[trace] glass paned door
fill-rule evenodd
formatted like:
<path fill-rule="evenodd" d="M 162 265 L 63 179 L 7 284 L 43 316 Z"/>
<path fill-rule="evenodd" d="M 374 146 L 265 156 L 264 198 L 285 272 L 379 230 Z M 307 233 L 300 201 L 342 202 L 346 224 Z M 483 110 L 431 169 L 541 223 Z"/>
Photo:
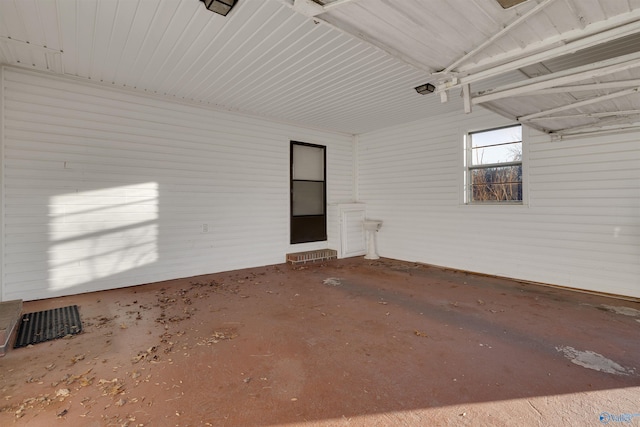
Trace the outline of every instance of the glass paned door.
<path fill-rule="evenodd" d="M 322 146 L 291 141 L 291 210 L 291 244 L 326 240 L 326 182 L 325 178 L 326 172 L 326 148 Z"/>

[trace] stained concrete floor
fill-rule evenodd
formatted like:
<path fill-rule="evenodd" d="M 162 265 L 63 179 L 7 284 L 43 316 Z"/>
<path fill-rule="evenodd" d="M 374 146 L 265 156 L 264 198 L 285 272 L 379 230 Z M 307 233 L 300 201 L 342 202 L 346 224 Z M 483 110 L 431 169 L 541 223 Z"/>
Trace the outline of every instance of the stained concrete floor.
<path fill-rule="evenodd" d="M 58 426 L 433 426 L 537 426 L 640 425 L 640 303 L 614 299 L 384 259 L 376 261 L 355 258 L 297 267 L 279 265 L 182 279 L 116 290 L 24 303 L 24 313 L 78 303 L 85 330 L 80 335 L 10 351 L 0 361 L 0 425 Z"/>

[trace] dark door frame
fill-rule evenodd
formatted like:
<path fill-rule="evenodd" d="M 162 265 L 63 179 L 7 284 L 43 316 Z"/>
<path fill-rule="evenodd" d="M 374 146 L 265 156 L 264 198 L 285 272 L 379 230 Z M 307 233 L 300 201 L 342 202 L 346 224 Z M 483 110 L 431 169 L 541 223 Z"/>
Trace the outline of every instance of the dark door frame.
<path fill-rule="evenodd" d="M 296 141 L 290 141 L 290 244 L 304 243 L 327 240 L 327 223 L 326 219 L 327 215 L 327 198 L 326 194 L 327 188 L 326 163 L 326 146 Z M 294 181 L 320 182 L 321 181 L 294 180 L 294 146 L 298 145 L 323 149 L 323 189 L 322 193 L 323 201 L 323 213 L 320 215 L 298 215 L 294 216 L 293 211 Z"/>

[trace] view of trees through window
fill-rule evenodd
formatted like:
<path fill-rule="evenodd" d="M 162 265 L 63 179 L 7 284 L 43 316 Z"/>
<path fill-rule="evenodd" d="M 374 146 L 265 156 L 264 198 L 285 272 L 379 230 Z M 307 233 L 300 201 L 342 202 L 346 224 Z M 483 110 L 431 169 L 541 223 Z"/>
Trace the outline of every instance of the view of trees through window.
<path fill-rule="evenodd" d="M 490 202 L 519 202 L 523 201 L 522 190 L 522 127 L 518 125 L 509 127 L 471 133 L 468 140 L 467 155 L 467 165 L 469 189 L 468 201 L 473 203 Z"/>

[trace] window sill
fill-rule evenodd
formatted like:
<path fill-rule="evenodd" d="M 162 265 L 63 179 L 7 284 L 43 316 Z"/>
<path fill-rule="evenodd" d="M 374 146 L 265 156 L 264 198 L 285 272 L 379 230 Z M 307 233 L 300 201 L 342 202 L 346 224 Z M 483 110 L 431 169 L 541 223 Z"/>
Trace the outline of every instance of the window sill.
<path fill-rule="evenodd" d="M 502 209 L 521 209 L 529 207 L 528 203 L 522 202 L 484 202 L 482 203 L 464 203 L 460 204 L 461 207 L 477 209 L 499 208 Z"/>

